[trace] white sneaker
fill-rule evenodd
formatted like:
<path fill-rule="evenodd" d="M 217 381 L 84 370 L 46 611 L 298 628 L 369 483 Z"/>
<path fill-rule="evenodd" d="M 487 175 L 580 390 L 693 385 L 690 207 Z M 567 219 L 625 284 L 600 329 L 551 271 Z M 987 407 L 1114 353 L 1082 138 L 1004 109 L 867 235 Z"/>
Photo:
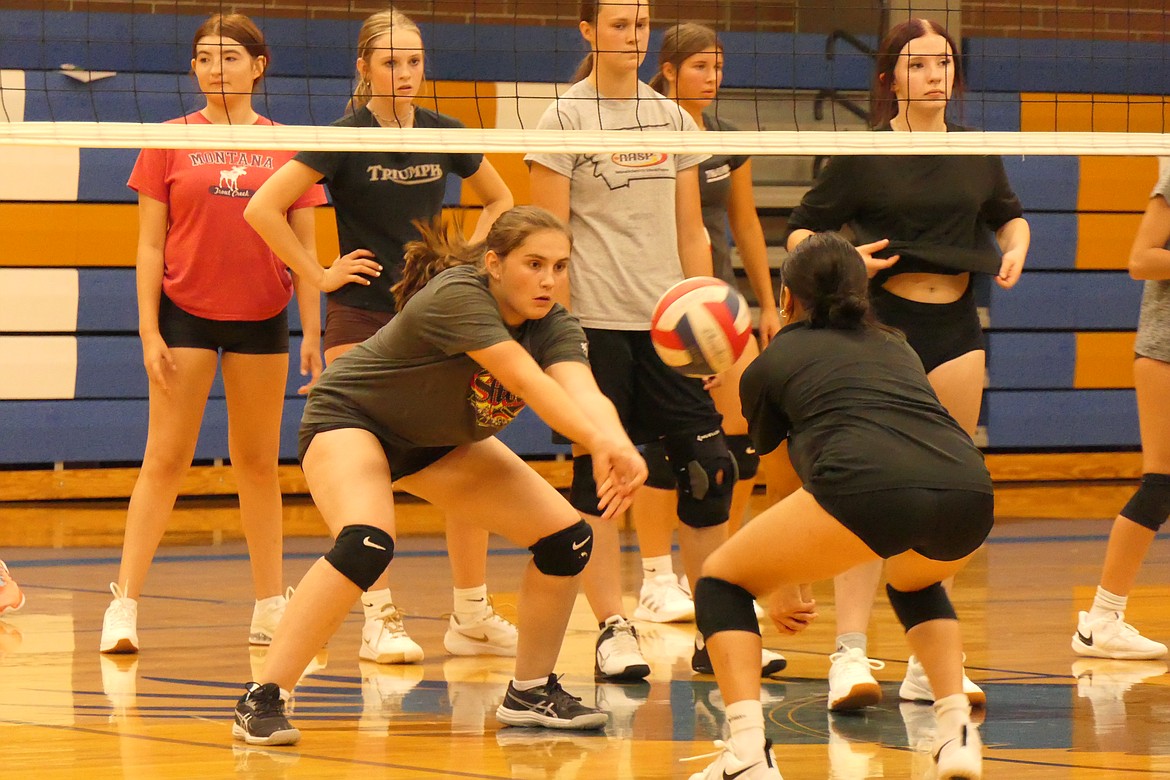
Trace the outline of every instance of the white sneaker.
<path fill-rule="evenodd" d="M 1101 618 L 1090 622 L 1088 613 L 1083 611 L 1079 613 L 1077 632 L 1073 635 L 1071 644 L 1074 652 L 1081 656 L 1107 658 L 1117 660 L 1154 660 L 1166 657 L 1168 649 L 1165 645 L 1142 636 L 1132 625 L 1124 622 L 1122 613 L 1112 612 Z"/>
<path fill-rule="evenodd" d="M 449 654 L 460 656 L 489 655 L 511 657 L 515 657 L 516 653 L 518 634 L 516 626 L 495 611 L 489 600 L 488 607 L 479 619 L 461 625 L 455 615 L 450 616 L 448 628 L 444 636 L 444 646 Z"/>
<path fill-rule="evenodd" d="M 595 678 L 602 681 L 611 680 L 641 680 L 649 675 L 650 669 L 639 648 L 637 633 L 633 625 L 623 617 L 613 616 L 604 625 L 596 643 L 595 660 Z"/>
<path fill-rule="evenodd" d="M 250 625 L 249 644 L 256 646 L 266 646 L 271 644 L 275 636 L 276 630 L 287 606 L 288 601 L 292 596 L 293 588 L 289 587 L 284 594 L 279 595 L 264 605 L 257 601 L 255 605 Z"/>
<path fill-rule="evenodd" d="M 882 670 L 886 665 L 882 661 L 869 659 L 861 648 L 850 648 L 845 651 L 833 653 L 830 657 L 832 663 L 828 677 L 829 688 L 828 709 L 832 711 L 851 711 L 878 704 L 883 699 L 880 686 L 872 674 L 870 670 Z"/>
<path fill-rule="evenodd" d="M 137 600 L 124 597 L 124 591 L 115 583 L 110 583 L 110 589 L 114 597 L 104 615 L 103 626 L 99 649 L 101 653 L 122 654 L 139 652 L 139 643 L 136 630 L 137 612 Z"/>
<path fill-rule="evenodd" d="M 422 648 L 409 637 L 404 627 L 401 614 L 394 604 L 388 602 L 375 617 L 367 618 L 363 626 L 361 643 L 359 649 L 359 658 L 381 664 L 406 664 L 423 662 L 424 654 Z"/>
<path fill-rule="evenodd" d="M 949 737 L 937 737 L 932 753 L 936 769 L 935 777 L 939 780 L 982 780 L 982 744 L 976 724 L 968 723 L 962 726 L 958 733 Z"/>
<path fill-rule="evenodd" d="M 935 700 L 932 687 L 924 668 L 915 656 L 911 655 L 908 660 L 906 674 L 899 690 L 901 700 L 931 702 Z M 982 707 L 986 705 L 986 693 L 968 677 L 964 671 L 962 683 L 962 690 L 967 696 L 972 707 Z"/>
<path fill-rule="evenodd" d="M 763 756 L 752 760 L 742 759 L 735 754 L 730 744 L 720 741 L 714 742 L 718 752 L 682 759 L 682 761 L 698 760 L 717 754 L 716 760 L 703 771 L 691 775 L 689 780 L 728 780 L 733 777 L 737 780 L 784 780 L 776 766 L 771 740 L 765 740 Z"/>
<path fill-rule="evenodd" d="M 676 575 L 672 573 L 666 573 L 643 579 L 640 592 L 639 603 L 634 613 L 634 619 L 658 623 L 689 622 L 694 621 L 695 611 L 694 601 L 690 594 L 683 590 Z"/>

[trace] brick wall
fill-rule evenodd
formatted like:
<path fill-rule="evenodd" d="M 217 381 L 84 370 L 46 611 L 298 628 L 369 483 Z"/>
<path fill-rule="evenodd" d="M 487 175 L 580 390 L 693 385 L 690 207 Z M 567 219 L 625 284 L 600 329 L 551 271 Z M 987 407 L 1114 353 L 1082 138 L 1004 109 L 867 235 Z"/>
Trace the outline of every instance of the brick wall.
<path fill-rule="evenodd" d="M 962 30 L 966 36 L 1124 40 L 1164 42 L 1169 31 L 1167 0 L 980 0 L 962 4 Z M 373 0 L 240 0 L 231 3 L 214 0 L 0 0 L 0 8 L 17 9 L 197 14 L 231 8 L 258 16 L 298 16 L 306 14 L 313 18 L 359 18 L 386 5 Z M 878 4 L 865 0 L 724 0 L 654 0 L 655 18 L 682 18 L 709 22 L 724 30 L 801 31 L 801 19 L 823 18 L 826 7 L 838 6 L 843 18 L 855 18 Z M 577 18 L 577 0 L 401 0 L 396 5 L 421 21 L 508 23 L 514 20 L 527 24 L 573 24 Z"/>

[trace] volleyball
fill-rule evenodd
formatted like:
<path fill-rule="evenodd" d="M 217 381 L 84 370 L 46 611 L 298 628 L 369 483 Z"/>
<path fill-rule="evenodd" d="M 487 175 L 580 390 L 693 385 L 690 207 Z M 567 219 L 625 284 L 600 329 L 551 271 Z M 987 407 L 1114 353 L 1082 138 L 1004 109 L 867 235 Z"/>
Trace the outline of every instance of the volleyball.
<path fill-rule="evenodd" d="M 651 324 L 651 339 L 656 351 L 665 364 L 687 376 L 702 377 L 720 373 L 732 367 L 742 354 L 752 334 L 751 312 L 744 297 L 724 281 L 711 277 L 694 277 L 675 284 L 663 294 L 654 309 Z"/>

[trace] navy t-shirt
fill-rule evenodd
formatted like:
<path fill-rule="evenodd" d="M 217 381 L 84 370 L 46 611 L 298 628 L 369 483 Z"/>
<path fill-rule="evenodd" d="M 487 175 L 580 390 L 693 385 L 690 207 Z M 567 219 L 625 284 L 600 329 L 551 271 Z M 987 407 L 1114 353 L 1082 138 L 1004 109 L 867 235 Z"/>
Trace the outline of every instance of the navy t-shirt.
<path fill-rule="evenodd" d="M 384 268 L 380 277 L 370 277 L 370 286 L 350 283 L 330 294 L 330 299 L 348 306 L 375 311 L 395 311 L 395 304 L 390 289 L 401 278 L 405 243 L 420 238 L 413 221 L 427 222 L 441 213 L 448 175 L 468 178 L 477 172 L 483 160 L 483 154 L 432 152 L 342 152 L 311 151 L 298 153 L 294 159 L 321 173 L 334 204 L 341 255 L 359 249 L 369 249 Z M 421 128 L 456 128 L 464 126 L 456 119 L 416 106 L 413 126 Z M 363 106 L 354 113 L 336 121 L 332 125 L 351 127 L 378 127 L 377 119 Z"/>

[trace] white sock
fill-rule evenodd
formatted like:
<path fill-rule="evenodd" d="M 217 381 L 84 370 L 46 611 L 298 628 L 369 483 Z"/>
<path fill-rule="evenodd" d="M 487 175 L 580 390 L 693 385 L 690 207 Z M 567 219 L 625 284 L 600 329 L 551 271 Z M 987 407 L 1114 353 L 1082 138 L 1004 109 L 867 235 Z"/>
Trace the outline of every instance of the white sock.
<path fill-rule="evenodd" d="M 531 680 L 512 680 L 512 687 L 518 691 L 528 691 L 544 685 L 548 683 L 548 677 L 544 677 Z"/>
<path fill-rule="evenodd" d="M 673 574 L 673 563 L 671 554 L 666 555 L 641 559 L 644 578 L 648 580 L 660 575 L 667 574 Z"/>
<path fill-rule="evenodd" d="M 863 632 L 848 632 L 837 635 L 836 646 L 838 652 L 842 652 L 853 648 L 857 648 L 861 650 L 863 654 L 867 654 L 867 635 Z"/>
<path fill-rule="evenodd" d="M 470 588 L 453 588 L 454 615 L 458 623 L 463 624 L 473 622 L 479 618 L 489 609 L 486 584 Z"/>
<path fill-rule="evenodd" d="M 730 743 L 733 751 L 740 760 L 747 761 L 762 755 L 765 743 L 764 728 L 764 720 L 761 700 L 744 700 L 733 703 L 726 707 L 726 719 L 730 732 Z"/>
<path fill-rule="evenodd" d="M 943 698 L 936 701 L 933 706 L 938 724 L 938 734 L 943 735 L 951 735 L 957 732 L 964 725 L 970 722 L 970 703 L 968 697 L 962 693 L 957 693 Z"/>
<path fill-rule="evenodd" d="M 361 597 L 365 619 L 370 620 L 380 616 L 384 607 L 393 603 L 391 591 L 389 588 L 365 592 Z"/>
<path fill-rule="evenodd" d="M 1114 594 L 1099 585 L 1089 614 L 1089 620 L 1094 621 L 1114 612 L 1124 615 L 1127 606 L 1128 596 L 1121 596 Z"/>
<path fill-rule="evenodd" d="M 255 605 L 257 609 L 261 609 L 287 602 L 286 601 L 286 597 L 282 594 L 281 594 L 263 599 L 256 600 Z"/>

